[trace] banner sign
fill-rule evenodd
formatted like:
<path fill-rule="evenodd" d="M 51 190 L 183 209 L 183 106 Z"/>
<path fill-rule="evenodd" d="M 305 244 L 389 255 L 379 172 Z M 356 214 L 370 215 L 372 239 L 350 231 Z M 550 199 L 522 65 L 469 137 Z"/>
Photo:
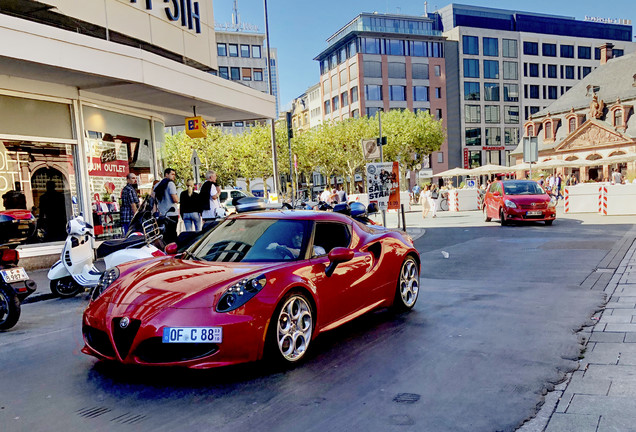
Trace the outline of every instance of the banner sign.
<path fill-rule="evenodd" d="M 366 165 L 367 177 L 367 182 L 369 198 L 369 203 L 375 202 L 380 210 L 397 210 L 400 206 L 399 183 L 399 162 L 386 162 L 384 163 L 370 163 Z"/>

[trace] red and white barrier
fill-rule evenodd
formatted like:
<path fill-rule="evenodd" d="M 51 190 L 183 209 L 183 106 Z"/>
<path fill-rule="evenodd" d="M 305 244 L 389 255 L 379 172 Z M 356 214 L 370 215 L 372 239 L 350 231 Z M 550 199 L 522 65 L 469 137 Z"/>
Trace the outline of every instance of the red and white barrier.
<path fill-rule="evenodd" d="M 600 200 L 600 196 L 599 185 L 596 183 L 581 183 L 574 186 L 569 186 L 565 188 L 565 213 L 598 213 L 601 205 Z"/>
<path fill-rule="evenodd" d="M 607 185 L 603 186 L 602 207 L 601 214 L 606 215 L 631 215 L 636 214 L 636 185 L 632 184 L 619 184 L 615 185 Z"/>
<path fill-rule="evenodd" d="M 598 213 L 604 215 L 625 215 L 636 214 L 636 184 L 616 185 L 592 183 L 584 183 L 574 186 L 565 187 L 564 201 L 566 213 Z"/>
<path fill-rule="evenodd" d="M 479 207 L 479 193 L 477 189 L 453 189 L 449 191 L 448 197 L 449 209 L 451 211 L 462 211 L 477 210 Z"/>

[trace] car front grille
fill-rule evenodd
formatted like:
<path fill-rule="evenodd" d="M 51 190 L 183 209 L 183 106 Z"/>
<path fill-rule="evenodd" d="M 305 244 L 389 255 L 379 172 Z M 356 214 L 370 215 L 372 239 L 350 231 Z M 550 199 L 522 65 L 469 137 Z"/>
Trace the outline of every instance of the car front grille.
<path fill-rule="evenodd" d="M 99 353 L 105 357 L 111 358 L 115 358 L 115 352 L 108 336 L 107 333 L 89 326 L 85 325 L 83 328 L 83 332 L 86 342 L 91 348 Z"/>
<path fill-rule="evenodd" d="M 218 351 L 218 345 L 210 343 L 163 343 L 161 337 L 152 337 L 141 342 L 133 354 L 142 361 L 148 363 L 165 363 L 187 361 L 205 357 L 213 354 Z"/>
<path fill-rule="evenodd" d="M 536 203 L 536 205 L 521 205 L 521 209 L 528 210 L 539 210 L 546 209 L 547 207 L 547 203 Z"/>
<path fill-rule="evenodd" d="M 113 318 L 113 327 L 112 325 L 113 338 L 118 352 L 121 358 L 125 359 L 128 353 L 141 324 L 141 321 L 134 319 L 130 319 L 128 325 L 124 328 L 120 325 L 122 318 Z"/>

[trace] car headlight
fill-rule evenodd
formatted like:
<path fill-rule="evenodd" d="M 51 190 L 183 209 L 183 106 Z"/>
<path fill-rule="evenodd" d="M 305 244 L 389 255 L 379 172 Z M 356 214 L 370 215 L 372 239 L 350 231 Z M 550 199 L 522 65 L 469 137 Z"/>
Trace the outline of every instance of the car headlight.
<path fill-rule="evenodd" d="M 517 208 L 517 206 L 513 201 L 509 200 L 505 200 L 504 203 L 506 207 L 511 208 Z"/>
<path fill-rule="evenodd" d="M 267 280 L 264 274 L 257 277 L 249 279 L 244 279 L 234 284 L 225 291 L 217 305 L 216 310 L 218 312 L 226 312 L 234 310 L 243 305 L 257 294 L 266 285 Z"/>
<path fill-rule="evenodd" d="M 100 278 L 97 285 L 93 289 L 91 296 L 91 300 L 95 300 L 120 276 L 120 270 L 116 267 L 114 267 L 105 271 Z"/>
<path fill-rule="evenodd" d="M 554 197 L 553 196 L 550 200 L 549 204 L 547 205 L 552 208 L 556 207 L 557 203 L 557 199 Z"/>

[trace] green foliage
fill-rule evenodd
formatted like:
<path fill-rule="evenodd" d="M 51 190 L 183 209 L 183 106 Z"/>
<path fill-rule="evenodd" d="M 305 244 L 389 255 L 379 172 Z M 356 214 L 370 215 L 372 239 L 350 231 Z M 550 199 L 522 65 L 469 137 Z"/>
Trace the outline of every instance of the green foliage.
<path fill-rule="evenodd" d="M 208 137 L 199 139 L 192 139 L 181 133 L 173 136 L 167 135 L 162 155 L 168 165 L 177 171 L 177 183 L 182 186 L 193 175 L 190 161 L 192 150 L 196 149 L 203 164 L 201 175 L 211 169 L 217 171 L 220 182 L 225 185 L 236 184 L 237 179 L 267 178 L 273 175 L 271 140 L 271 125 L 256 125 L 240 135 L 224 134 L 220 128 L 208 127 Z M 295 132 L 292 141 L 292 153 L 297 156 L 298 172 L 311 176 L 311 171 L 318 171 L 326 177 L 337 175 L 350 178 L 352 191 L 355 172 L 364 172 L 365 160 L 362 152 L 361 139 L 378 137 L 378 118 L 365 117 L 334 122 L 328 121 L 319 126 L 304 132 Z M 403 170 L 411 170 L 430 153 L 439 150 L 445 138 L 442 122 L 434 120 L 428 113 L 420 112 L 415 114 L 407 110 L 395 110 L 382 114 L 382 132 L 387 138 L 387 145 L 383 148 L 385 161 L 400 161 Z M 289 174 L 289 149 L 285 122 L 278 122 L 276 126 L 277 157 L 279 174 Z"/>

